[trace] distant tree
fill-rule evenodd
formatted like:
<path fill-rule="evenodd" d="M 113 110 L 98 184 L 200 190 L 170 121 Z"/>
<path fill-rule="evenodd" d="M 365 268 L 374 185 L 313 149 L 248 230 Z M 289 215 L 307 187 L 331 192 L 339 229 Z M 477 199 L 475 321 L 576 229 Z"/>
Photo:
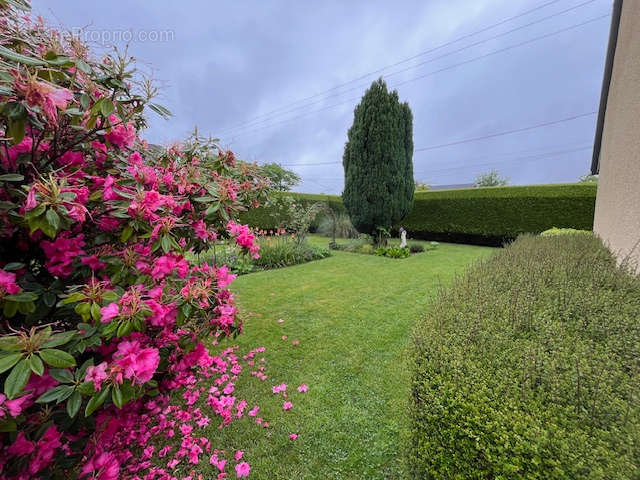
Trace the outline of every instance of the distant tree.
<path fill-rule="evenodd" d="M 579 178 L 579 183 L 597 183 L 599 178 L 598 175 L 589 174 L 585 174 Z"/>
<path fill-rule="evenodd" d="M 475 187 L 483 187 L 504 186 L 508 184 L 509 180 L 505 177 L 501 177 L 498 171 L 493 169 L 488 172 L 482 173 L 477 176 L 475 180 Z"/>
<path fill-rule="evenodd" d="M 421 191 L 428 191 L 430 186 L 430 184 L 425 182 L 415 180 L 417 181 L 413 182 L 415 183 L 415 190 L 416 192 Z"/>
<path fill-rule="evenodd" d="M 397 91 L 389 92 L 384 81 L 379 79 L 366 91 L 360 103 L 354 110 L 354 120 L 349 132 L 343 155 L 343 163 L 345 175 L 345 186 L 342 196 L 344 204 L 354 226 L 359 232 L 375 235 L 380 231 L 388 230 L 407 215 L 413 203 L 415 185 L 413 175 L 413 138 L 412 113 L 407 103 L 400 103 Z"/>
<path fill-rule="evenodd" d="M 271 181 L 271 188 L 278 191 L 289 191 L 301 182 L 301 177 L 293 171 L 285 169 L 280 165 L 276 163 L 269 163 L 261 166 L 260 169 L 260 174 Z"/>

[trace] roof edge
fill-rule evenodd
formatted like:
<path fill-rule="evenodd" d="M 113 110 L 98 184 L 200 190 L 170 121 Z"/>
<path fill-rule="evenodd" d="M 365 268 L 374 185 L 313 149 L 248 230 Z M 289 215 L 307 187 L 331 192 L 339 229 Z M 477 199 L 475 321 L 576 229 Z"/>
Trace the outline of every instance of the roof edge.
<path fill-rule="evenodd" d="M 623 0 L 614 0 L 611 25 L 610 29 L 603 82 L 601 92 L 594 144 L 591 167 L 591 174 L 598 174 L 600 167 L 600 155 L 607 103 L 617 43 Z"/>

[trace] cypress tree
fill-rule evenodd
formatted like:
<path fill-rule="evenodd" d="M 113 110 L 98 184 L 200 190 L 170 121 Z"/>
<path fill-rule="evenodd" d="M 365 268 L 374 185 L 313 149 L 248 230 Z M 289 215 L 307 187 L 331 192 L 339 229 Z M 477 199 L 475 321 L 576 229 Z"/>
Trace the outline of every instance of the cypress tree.
<path fill-rule="evenodd" d="M 413 156 L 413 119 L 409 104 L 400 102 L 397 91 L 389 92 L 384 81 L 379 79 L 366 91 L 360 103 L 354 110 L 354 121 L 348 132 L 348 139 L 345 145 L 343 160 L 345 179 L 345 186 L 342 196 L 344 204 L 354 226 L 359 232 L 376 235 L 378 227 L 389 229 L 405 217 L 412 207 L 414 197 Z"/>

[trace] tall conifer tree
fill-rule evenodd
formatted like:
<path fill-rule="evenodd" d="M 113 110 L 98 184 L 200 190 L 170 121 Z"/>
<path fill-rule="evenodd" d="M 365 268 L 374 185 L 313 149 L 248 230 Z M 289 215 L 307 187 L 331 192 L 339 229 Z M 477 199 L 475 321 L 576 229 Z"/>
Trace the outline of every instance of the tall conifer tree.
<path fill-rule="evenodd" d="M 400 103 L 397 91 L 389 92 L 384 81 L 379 79 L 366 91 L 360 103 L 354 110 L 354 121 L 348 132 L 348 139 L 344 149 L 343 162 L 345 177 L 345 186 L 342 196 L 344 204 L 354 226 L 359 232 L 375 235 L 378 227 L 389 229 L 407 215 L 412 206 L 414 197 L 413 157 L 413 118 L 408 103 Z"/>

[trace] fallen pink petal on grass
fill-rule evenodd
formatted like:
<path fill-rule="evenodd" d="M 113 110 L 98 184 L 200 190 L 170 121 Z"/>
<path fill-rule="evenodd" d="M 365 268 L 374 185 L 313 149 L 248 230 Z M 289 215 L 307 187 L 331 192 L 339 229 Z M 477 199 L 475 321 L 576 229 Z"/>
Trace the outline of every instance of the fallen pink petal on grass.
<path fill-rule="evenodd" d="M 235 466 L 235 467 L 237 478 L 241 478 L 246 477 L 249 475 L 250 471 L 250 467 L 248 463 L 247 462 L 243 462 L 239 464 Z"/>
<path fill-rule="evenodd" d="M 293 433 L 289 435 L 289 439 L 292 440 L 297 440 L 298 436 L 298 434 L 294 433 Z"/>
<path fill-rule="evenodd" d="M 292 402 L 286 401 L 288 402 L 284 402 L 283 406 L 283 410 L 290 410 L 293 406 Z"/>
<path fill-rule="evenodd" d="M 308 391 L 308 386 L 305 384 L 301 384 L 297 389 L 299 393 L 304 393 Z"/>

